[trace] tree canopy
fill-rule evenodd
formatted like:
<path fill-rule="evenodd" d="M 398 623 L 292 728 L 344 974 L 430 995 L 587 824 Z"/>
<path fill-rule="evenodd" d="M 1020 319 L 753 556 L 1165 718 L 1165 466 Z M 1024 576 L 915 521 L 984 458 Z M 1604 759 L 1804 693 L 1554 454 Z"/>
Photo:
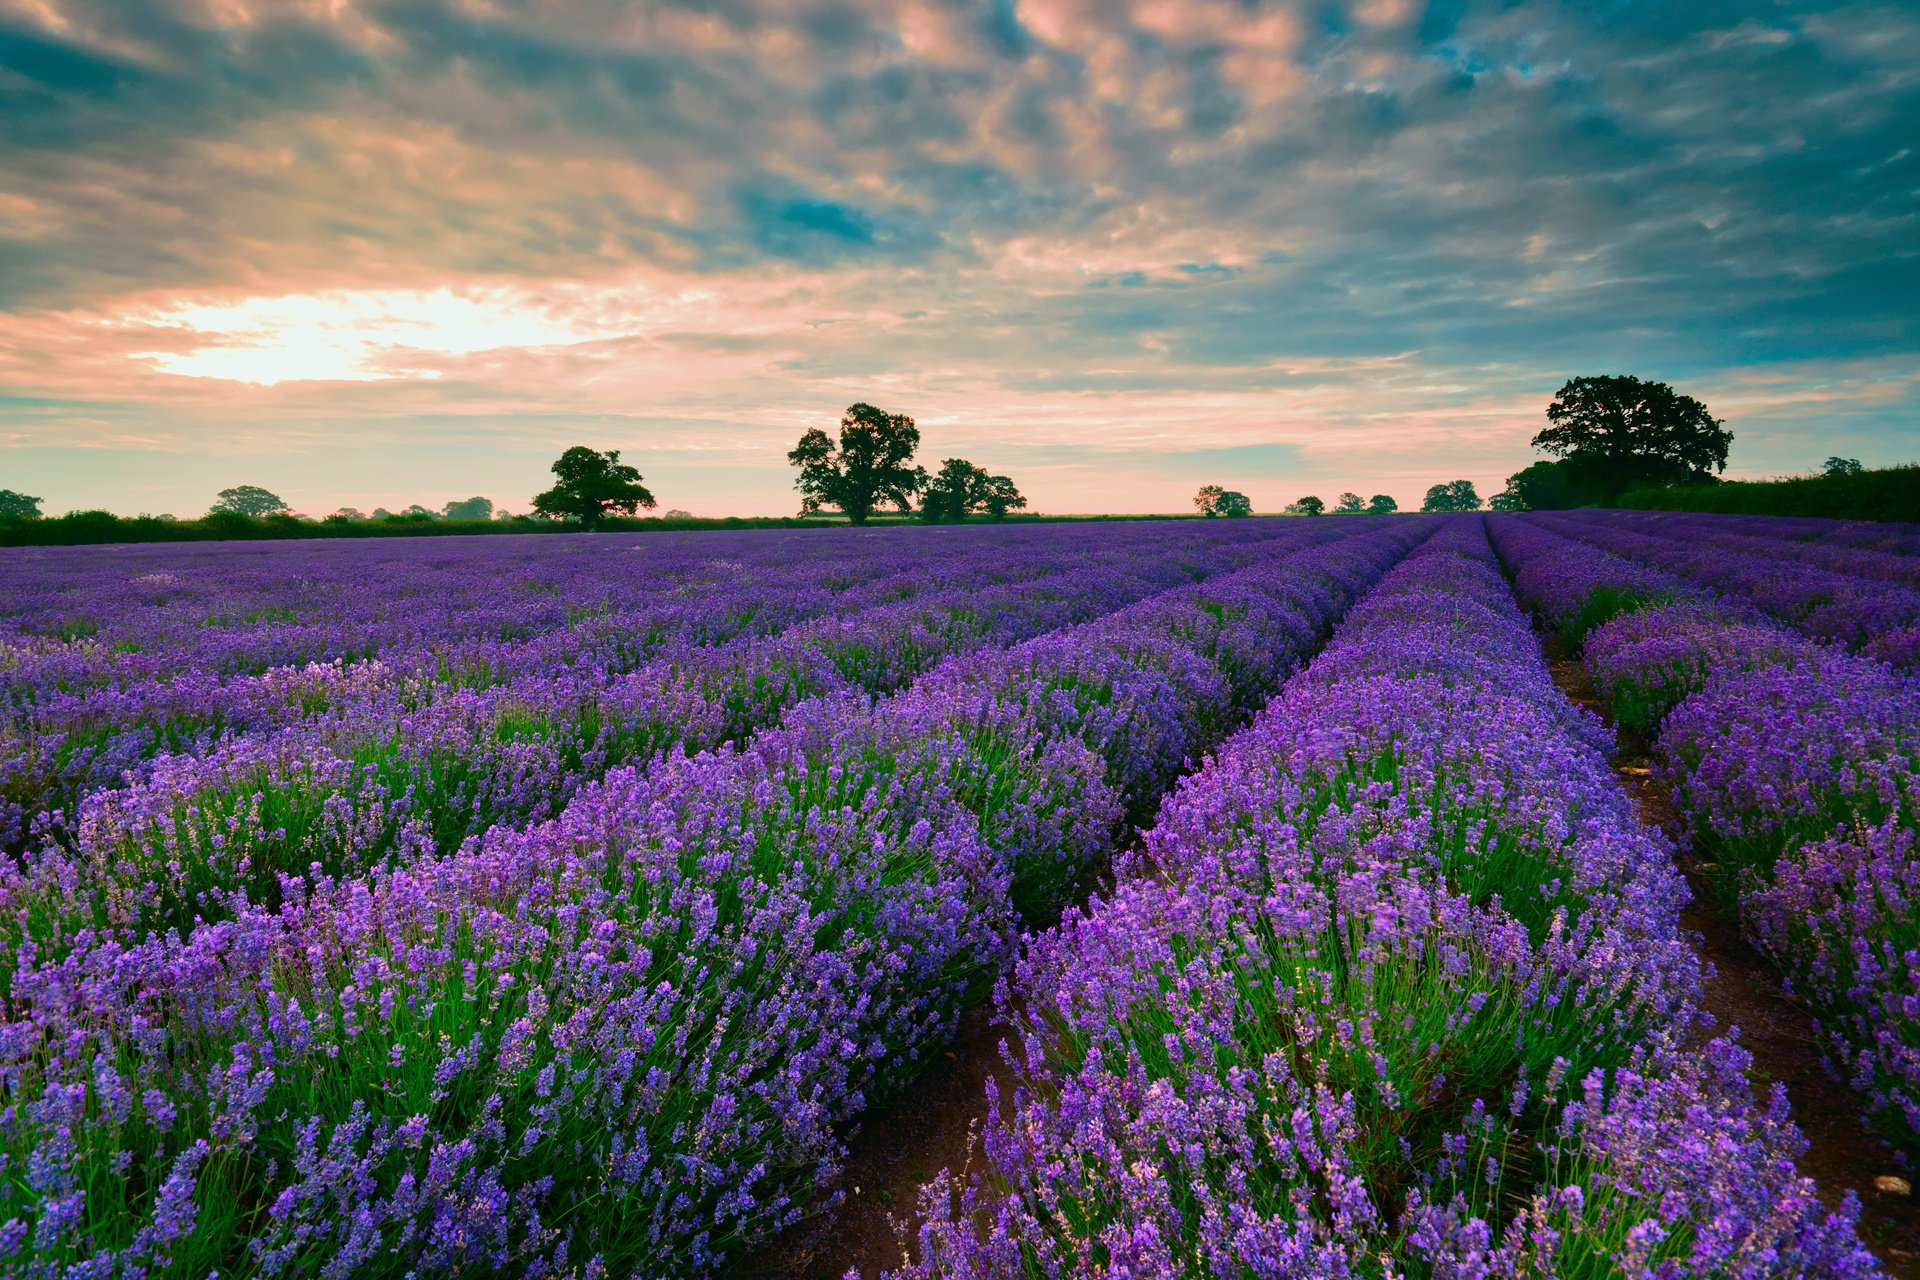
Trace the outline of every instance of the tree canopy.
<path fill-rule="evenodd" d="M 210 514 L 234 514 L 252 517 L 263 517 L 288 511 L 288 504 L 274 493 L 256 485 L 240 485 L 218 491 L 215 503 L 209 508 Z"/>
<path fill-rule="evenodd" d="M 453 500 L 446 503 L 441 513 L 444 518 L 450 520 L 488 520 L 492 518 L 495 505 L 486 497 L 477 496 L 462 500 Z"/>
<path fill-rule="evenodd" d="M 36 518 L 42 515 L 41 506 L 42 498 L 7 489 L 0 489 L 0 516 L 22 518 Z"/>
<path fill-rule="evenodd" d="M 1533 438 L 1534 447 L 1568 462 L 1568 480 L 1576 487 L 1617 494 L 1636 487 L 1658 487 L 1705 480 L 1725 468 L 1732 436 L 1699 400 L 1681 394 L 1668 384 L 1625 375 L 1573 378 L 1562 386 L 1545 412 L 1550 424 Z"/>
<path fill-rule="evenodd" d="M 1365 500 L 1355 492 L 1348 491 L 1340 494 L 1333 509 L 1335 514 L 1362 514 L 1366 509 Z"/>
<path fill-rule="evenodd" d="M 619 450 L 599 451 L 581 445 L 568 448 L 550 467 L 558 482 L 554 487 L 533 497 L 533 511 L 546 517 L 575 519 L 590 530 L 611 513 L 631 515 L 640 507 L 651 509 L 657 505 L 652 494 L 641 482 L 643 478 L 636 468 L 619 462 Z"/>
<path fill-rule="evenodd" d="M 1475 487 L 1471 481 L 1463 479 L 1431 486 L 1428 490 L 1421 509 L 1424 512 L 1471 512 L 1480 510 L 1482 503 Z"/>
<path fill-rule="evenodd" d="M 1367 505 L 1367 513 L 1372 514 L 1392 514 L 1398 512 L 1397 501 L 1389 495 L 1377 494 L 1371 497 Z"/>
<path fill-rule="evenodd" d="M 861 525 L 884 503 L 903 513 L 912 510 L 913 498 L 926 483 L 926 472 L 911 463 L 921 438 L 913 419 L 905 414 L 890 414 L 866 403 L 855 403 L 840 420 L 838 442 L 818 427 L 806 432 L 787 458 L 800 472 L 795 484 L 802 496 L 802 514 L 814 514 L 826 506 L 840 510 L 852 525 Z"/>
<path fill-rule="evenodd" d="M 1863 464 L 1857 459 L 1835 456 L 1829 456 L 1823 465 L 1823 474 L 1829 476 L 1840 476 L 1860 474 L 1863 470 Z"/>
<path fill-rule="evenodd" d="M 1205 517 L 1249 517 L 1253 511 L 1251 501 L 1242 493 L 1225 489 L 1220 485 L 1210 484 L 1200 488 L 1193 499 L 1196 509 Z"/>
<path fill-rule="evenodd" d="M 1324 514 L 1326 508 L 1323 500 L 1314 495 L 1307 495 L 1295 500 L 1284 508 L 1285 514 L 1316 516 Z"/>
<path fill-rule="evenodd" d="M 980 512 L 995 520 L 1004 519 L 1009 510 L 1026 508 L 1027 501 L 1008 476 L 992 474 L 965 459 L 949 458 L 943 461 L 941 470 L 926 481 L 920 509 L 922 518 L 929 522 L 962 521 L 971 513 Z"/>

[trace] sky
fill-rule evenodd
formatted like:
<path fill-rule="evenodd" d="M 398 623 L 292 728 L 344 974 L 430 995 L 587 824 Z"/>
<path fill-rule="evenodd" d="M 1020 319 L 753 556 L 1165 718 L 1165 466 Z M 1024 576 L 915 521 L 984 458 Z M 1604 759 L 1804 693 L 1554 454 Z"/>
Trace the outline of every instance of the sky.
<path fill-rule="evenodd" d="M 1431 483 L 1468 477 L 1487 495 L 1524 464 L 1551 395 L 1567 377 L 1621 372 L 1662 379 L 1703 400 L 1735 433 L 1729 476 L 1804 472 L 1836 452 L 1879 466 L 1920 456 L 1920 6 L 1778 2 L 1267 3 L 1242 0 L 0 0 L 0 484 L 67 508 L 193 515 L 229 484 L 263 484 L 309 514 L 483 495 L 522 511 L 564 447 L 619 448 L 666 507 L 702 514 L 787 514 L 798 506 L 785 451 L 858 400 L 917 419 L 925 462 L 958 455 L 1013 477 L 1040 511 L 1171 511 L 1214 481 L 1273 511 L 1301 494 L 1388 493 L 1413 506 Z"/>

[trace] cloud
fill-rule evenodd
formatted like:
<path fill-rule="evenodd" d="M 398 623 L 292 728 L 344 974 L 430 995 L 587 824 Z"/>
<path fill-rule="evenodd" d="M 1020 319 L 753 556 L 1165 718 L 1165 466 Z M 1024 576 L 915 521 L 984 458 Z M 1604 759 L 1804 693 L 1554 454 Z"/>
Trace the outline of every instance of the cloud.
<path fill-rule="evenodd" d="M 482 419 L 536 451 L 580 435 L 743 469 L 766 502 L 785 505 L 779 438 L 860 398 L 906 407 L 984 452 L 1049 433 L 1080 460 L 1048 464 L 1059 501 L 1089 506 L 1114 440 L 1175 451 L 1285 446 L 1244 463 L 1276 484 L 1383 442 L 1416 468 L 1475 465 L 1484 484 L 1523 462 L 1538 407 L 1569 372 L 1630 371 L 1737 391 L 1765 465 L 1785 465 L 1792 417 L 1816 404 L 1890 460 L 1910 437 L 1915 344 L 1910 298 L 1920 293 L 1919 17 L 1909 7 L 1788 0 L 1761 13 L 1729 1 L 1628 11 L 1562 2 L 1282 4 L 1237 0 L 694 0 L 641 5 L 574 0 L 0 0 L 0 436 L 50 493 L 85 486 L 65 449 L 77 442 L 197 456 L 234 446 L 262 459 L 356 432 L 373 452 L 464 448 Z"/>

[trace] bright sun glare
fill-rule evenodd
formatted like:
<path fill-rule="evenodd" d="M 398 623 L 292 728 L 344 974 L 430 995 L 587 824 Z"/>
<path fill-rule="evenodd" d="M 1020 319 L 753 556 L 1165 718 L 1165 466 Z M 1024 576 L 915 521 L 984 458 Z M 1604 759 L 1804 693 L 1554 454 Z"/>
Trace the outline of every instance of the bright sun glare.
<path fill-rule="evenodd" d="M 608 336 L 610 331 L 557 315 L 542 302 L 507 291 L 459 293 L 443 288 L 431 291 L 347 291 L 250 298 L 237 303 L 180 306 L 146 313 L 137 319 L 149 327 L 185 332 L 206 342 L 186 350 L 135 352 L 134 356 L 169 374 L 270 385 L 299 380 L 356 381 L 440 377 L 434 358 L 501 349 L 569 345 Z"/>

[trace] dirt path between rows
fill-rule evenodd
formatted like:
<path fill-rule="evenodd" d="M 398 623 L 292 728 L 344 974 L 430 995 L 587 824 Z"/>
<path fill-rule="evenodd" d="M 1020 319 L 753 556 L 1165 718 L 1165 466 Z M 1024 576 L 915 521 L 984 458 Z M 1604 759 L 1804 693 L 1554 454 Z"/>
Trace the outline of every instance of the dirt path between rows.
<path fill-rule="evenodd" d="M 1683 915 L 1684 926 L 1698 934 L 1698 951 L 1712 970 L 1705 983 L 1704 1004 L 1722 1029 L 1737 1026 L 1739 1043 L 1753 1055 L 1753 1078 L 1760 1087 L 1778 1083 L 1788 1094 L 1792 1117 L 1810 1144 L 1797 1164 L 1814 1181 L 1824 1203 L 1837 1208 L 1846 1192 L 1854 1192 L 1861 1205 L 1860 1234 L 1895 1280 L 1920 1280 L 1920 1202 L 1909 1188 L 1920 1176 L 1899 1168 L 1891 1149 L 1866 1126 L 1858 1094 L 1824 1068 L 1810 1012 L 1783 992 L 1779 975 L 1740 935 L 1737 920 L 1715 906 L 1705 871 L 1683 838 L 1681 818 L 1664 783 L 1653 773 L 1649 743 L 1617 730 L 1620 745 L 1612 763 L 1646 824 L 1664 830 L 1675 842 L 1678 863 L 1693 892 L 1693 902 Z M 1549 648 L 1554 680 L 1571 700 L 1604 717 L 1605 709 L 1581 664 Z"/>
<path fill-rule="evenodd" d="M 995 1078 L 1005 1099 L 1012 1095 L 1012 1078 L 998 1046 L 1009 1033 L 990 1001 L 966 1012 L 953 1043 L 897 1101 L 869 1113 L 852 1141 L 841 1185 L 846 1194 L 843 1204 L 787 1231 L 736 1271 L 740 1280 L 792 1277 L 798 1280 L 837 1280 L 851 1272 L 870 1280 L 905 1261 L 901 1246 L 902 1231 L 912 1231 L 919 1188 L 944 1168 L 961 1178 L 978 1154 L 977 1132 L 987 1116 L 986 1080 Z"/>

